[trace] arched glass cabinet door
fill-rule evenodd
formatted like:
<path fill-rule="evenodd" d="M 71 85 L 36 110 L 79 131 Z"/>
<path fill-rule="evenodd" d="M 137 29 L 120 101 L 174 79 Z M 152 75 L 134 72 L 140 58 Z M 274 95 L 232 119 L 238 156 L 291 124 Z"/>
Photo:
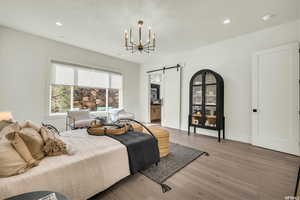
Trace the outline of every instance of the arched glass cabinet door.
<path fill-rule="evenodd" d="M 203 120 L 201 118 L 203 117 L 202 113 L 203 107 L 202 108 L 203 101 L 202 103 L 203 97 L 203 74 L 198 74 L 192 81 L 192 120 L 192 124 L 197 125 L 198 125 L 202 124 Z"/>
<path fill-rule="evenodd" d="M 206 72 L 205 75 L 205 83 L 204 87 L 205 97 L 205 114 L 204 125 L 210 127 L 216 127 L 217 125 L 217 80 L 214 74 L 210 72 Z"/>

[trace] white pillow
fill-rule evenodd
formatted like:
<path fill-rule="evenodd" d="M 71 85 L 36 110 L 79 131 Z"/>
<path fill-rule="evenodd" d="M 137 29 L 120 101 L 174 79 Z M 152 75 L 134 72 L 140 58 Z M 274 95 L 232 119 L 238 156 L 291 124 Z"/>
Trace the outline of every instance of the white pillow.
<path fill-rule="evenodd" d="M 119 117 L 118 116 L 121 111 L 124 111 L 124 109 L 114 109 L 109 111 L 110 116 L 110 120 L 113 122 L 117 121 Z"/>

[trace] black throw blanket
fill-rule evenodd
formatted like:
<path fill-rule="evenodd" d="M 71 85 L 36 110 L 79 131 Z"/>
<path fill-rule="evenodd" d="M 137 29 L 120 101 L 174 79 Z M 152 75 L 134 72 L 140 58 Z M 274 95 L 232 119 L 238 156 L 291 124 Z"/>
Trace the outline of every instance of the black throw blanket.
<path fill-rule="evenodd" d="M 153 164 L 158 163 L 160 160 L 160 156 L 158 146 L 158 142 L 156 138 L 149 134 L 147 134 L 140 132 L 130 131 L 126 133 L 121 135 L 111 135 L 107 134 L 107 136 L 117 140 L 121 143 L 126 146 L 128 154 L 129 161 L 129 165 L 131 174 L 134 174 L 141 170 L 145 169 Z"/>

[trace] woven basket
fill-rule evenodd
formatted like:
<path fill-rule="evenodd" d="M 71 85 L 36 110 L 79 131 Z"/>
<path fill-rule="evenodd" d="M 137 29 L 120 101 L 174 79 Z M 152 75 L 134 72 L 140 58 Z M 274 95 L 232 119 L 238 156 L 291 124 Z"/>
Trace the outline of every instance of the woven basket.
<path fill-rule="evenodd" d="M 140 125 L 136 123 L 130 123 L 130 124 L 132 127 L 134 131 L 139 132 L 143 132 L 143 130 L 144 128 Z"/>

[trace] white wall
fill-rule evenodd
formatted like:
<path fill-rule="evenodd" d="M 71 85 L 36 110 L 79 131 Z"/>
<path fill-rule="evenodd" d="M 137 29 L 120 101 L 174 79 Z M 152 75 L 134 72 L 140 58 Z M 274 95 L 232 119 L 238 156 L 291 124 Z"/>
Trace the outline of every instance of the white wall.
<path fill-rule="evenodd" d="M 139 95 L 139 80 L 140 68 L 138 64 L 122 60 L 94 52 L 39 37 L 0 26 L 0 111 L 12 111 L 14 117 L 18 120 L 32 120 L 38 122 L 45 120 L 49 120 L 48 113 L 48 97 L 49 87 L 48 82 L 50 73 L 50 61 L 51 59 L 90 66 L 103 68 L 114 71 L 121 72 L 124 77 L 124 97 L 123 102 L 125 109 L 138 115 Z M 63 126 L 64 119 L 54 120 L 59 127 Z M 54 118 L 50 118 L 52 121 Z"/>
<path fill-rule="evenodd" d="M 298 22 L 298 38 L 300 41 L 300 19 Z"/>
<path fill-rule="evenodd" d="M 224 41 L 218 42 L 214 44 L 190 51 L 175 54 L 159 58 L 150 63 L 144 65 L 141 71 L 141 88 L 140 86 L 141 116 L 143 121 L 148 121 L 147 90 L 148 89 L 146 71 L 155 68 L 154 66 L 164 66 L 162 65 L 172 66 L 178 63 L 184 65 L 182 76 L 181 123 L 181 129 L 187 130 L 187 122 L 189 111 L 189 82 L 192 75 L 196 72 L 204 68 L 208 68 L 214 70 L 223 76 L 225 84 L 225 104 L 226 130 L 227 138 L 250 143 L 251 135 L 251 64 L 252 54 L 256 51 L 273 47 L 295 41 L 300 41 L 300 21 L 297 21 L 245 35 Z M 214 132 L 202 129 L 199 133 L 216 136 L 217 134 Z"/>

